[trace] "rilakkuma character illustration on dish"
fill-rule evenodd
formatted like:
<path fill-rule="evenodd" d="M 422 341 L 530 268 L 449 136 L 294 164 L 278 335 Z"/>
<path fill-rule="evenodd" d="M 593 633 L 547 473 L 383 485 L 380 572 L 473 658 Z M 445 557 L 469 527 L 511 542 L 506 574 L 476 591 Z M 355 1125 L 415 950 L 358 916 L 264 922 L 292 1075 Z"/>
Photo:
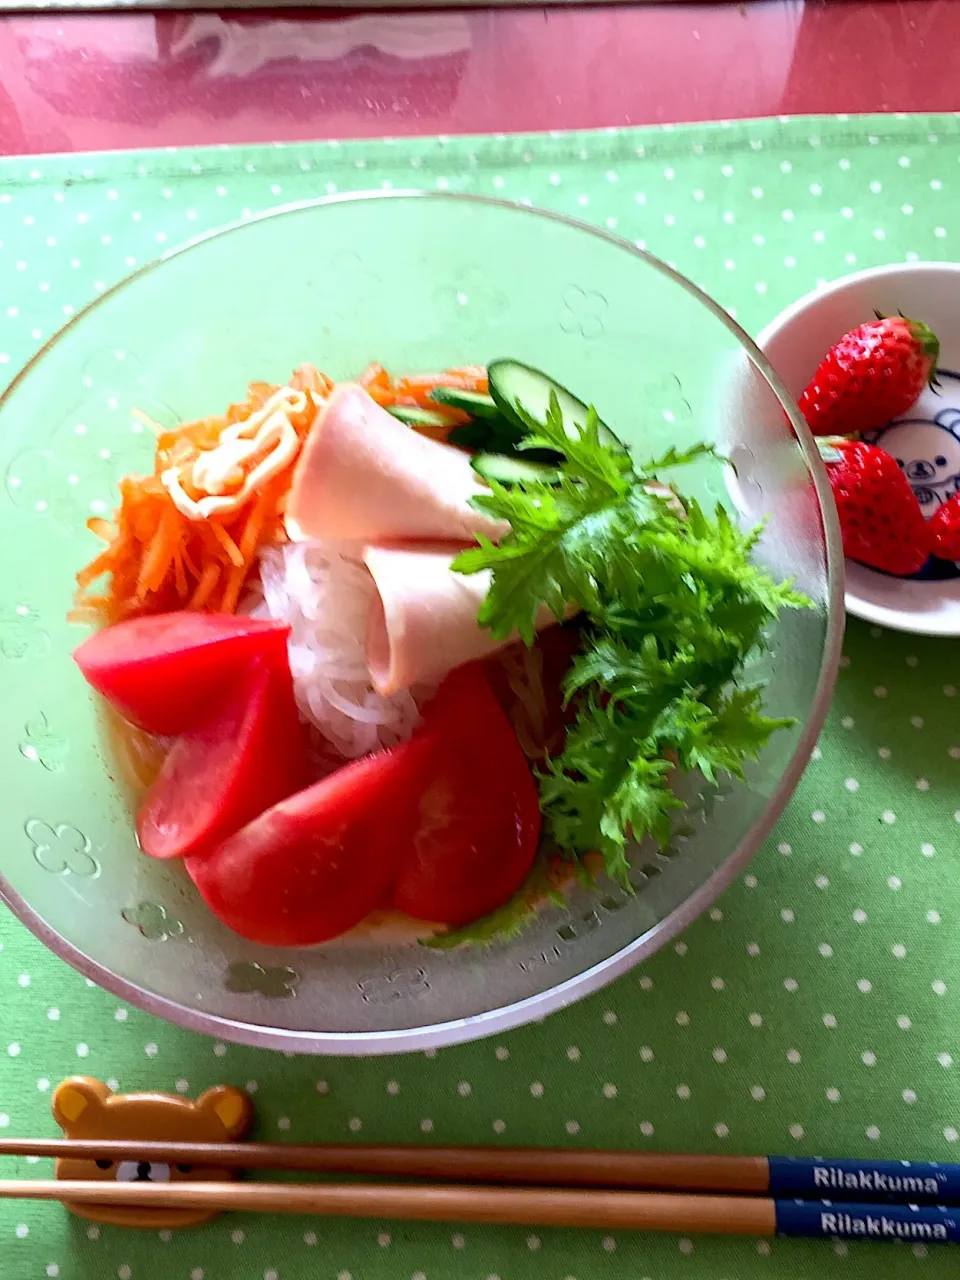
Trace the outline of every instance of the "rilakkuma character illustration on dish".
<path fill-rule="evenodd" d="M 116 1094 L 104 1082 L 88 1077 L 73 1077 L 60 1083 L 52 1097 L 52 1114 L 68 1139 L 113 1139 L 185 1142 L 233 1142 L 245 1137 L 254 1121 L 254 1108 L 248 1093 L 231 1086 L 212 1087 L 194 1101 L 160 1093 Z M 111 1162 L 67 1158 L 57 1160 L 55 1178 L 127 1182 L 226 1181 L 234 1176 L 233 1170 L 130 1160 Z M 162 1229 L 195 1225 L 216 1216 L 216 1212 L 202 1209 L 159 1209 L 76 1204 L 66 1204 L 73 1213 L 98 1222 L 131 1227 Z"/>
<path fill-rule="evenodd" d="M 940 410 L 932 420 L 923 418 L 903 419 L 866 437 L 897 460 L 912 488 L 926 518 L 932 517 L 940 506 L 960 489 L 960 408 L 950 407 Z"/>

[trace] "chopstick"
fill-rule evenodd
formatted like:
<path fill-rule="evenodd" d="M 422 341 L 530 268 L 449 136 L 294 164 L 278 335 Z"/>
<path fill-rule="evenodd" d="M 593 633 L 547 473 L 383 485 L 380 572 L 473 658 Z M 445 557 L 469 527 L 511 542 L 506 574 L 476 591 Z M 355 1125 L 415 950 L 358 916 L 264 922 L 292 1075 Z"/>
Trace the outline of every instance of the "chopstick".
<path fill-rule="evenodd" d="M 691 1192 L 864 1202 L 879 1198 L 919 1204 L 957 1204 L 960 1200 L 960 1164 L 864 1160 L 817 1160 L 801 1157 L 768 1157 L 540 1148 L 392 1146 L 354 1143 L 301 1145 L 265 1143 L 211 1144 L 123 1140 L 7 1139 L 0 1141 L 0 1155 L 145 1161 L 206 1166 L 497 1184 Z"/>
<path fill-rule="evenodd" d="M 665 1195 L 635 1192 L 523 1187 L 481 1187 L 456 1185 L 252 1183 L 214 1182 L 142 1183 L 59 1181 L 0 1181 L 0 1198 L 21 1198 L 157 1208 L 232 1210 L 272 1213 L 513 1225 L 529 1225 L 723 1232 L 738 1234 L 772 1234 L 775 1226 L 771 1201 L 744 1198 Z"/>
<path fill-rule="evenodd" d="M 781 1235 L 882 1240 L 903 1239 L 933 1243 L 960 1242 L 960 1219 L 953 1211 L 927 1206 L 828 1205 L 745 1196 L 714 1196 L 530 1187 L 486 1187 L 455 1185 L 235 1183 L 231 1182 L 127 1183 L 56 1180 L 0 1182 L 0 1197 L 146 1208 L 226 1210 L 339 1217 L 463 1223 L 759 1236 Z"/>
<path fill-rule="evenodd" d="M 619 1189 L 645 1189 L 762 1194 L 770 1188 L 766 1162 L 764 1158 L 661 1154 L 614 1151 L 528 1148 L 387 1146 L 369 1144 L 307 1145 L 259 1143 L 221 1144 L 150 1142 L 121 1140 L 12 1139 L 0 1141 L 0 1155 L 52 1157 L 64 1159 L 126 1159 L 235 1168 L 265 1169 L 419 1179 Z"/>

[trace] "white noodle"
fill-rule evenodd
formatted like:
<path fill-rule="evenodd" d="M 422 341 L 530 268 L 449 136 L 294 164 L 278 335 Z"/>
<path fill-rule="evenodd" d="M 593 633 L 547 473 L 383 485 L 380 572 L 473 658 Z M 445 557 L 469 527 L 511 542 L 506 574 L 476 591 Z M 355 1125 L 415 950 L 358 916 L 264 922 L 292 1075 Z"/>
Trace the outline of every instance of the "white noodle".
<path fill-rule="evenodd" d="M 312 541 L 264 549 L 260 558 L 260 591 L 246 603 L 245 610 L 257 617 L 270 617 L 291 626 L 288 650 L 299 712 L 342 756 L 353 759 L 382 747 L 391 747 L 411 737 L 419 719 L 419 704 L 431 691 L 424 689 L 402 690 L 387 699 L 373 690 L 365 660 L 365 641 L 368 617 L 376 590 L 368 569 L 343 555 L 336 545 Z"/>

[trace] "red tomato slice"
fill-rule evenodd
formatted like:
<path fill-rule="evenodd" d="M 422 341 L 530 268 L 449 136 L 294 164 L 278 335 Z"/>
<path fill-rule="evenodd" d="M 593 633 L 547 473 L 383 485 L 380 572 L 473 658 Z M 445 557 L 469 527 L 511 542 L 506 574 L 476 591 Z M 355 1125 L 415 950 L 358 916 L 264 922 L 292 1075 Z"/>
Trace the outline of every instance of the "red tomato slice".
<path fill-rule="evenodd" d="M 126 719 L 152 733 L 171 736 L 198 725 L 216 701 L 256 657 L 267 658 L 275 667 L 286 668 L 287 626 L 273 621 L 189 611 L 180 611 L 128 620 L 105 628 L 84 641 L 73 655 L 86 680 Z"/>
<path fill-rule="evenodd" d="M 419 822 L 411 850 L 400 864 L 394 888 L 393 906 L 414 918 L 456 926 L 467 924 L 502 905 L 520 888 L 530 869 L 537 850 L 541 821 L 537 789 L 513 729 L 499 705 L 479 664 L 462 667 L 449 675 L 425 712 L 425 734 L 434 739 L 435 747 L 429 778 L 419 797 Z"/>
<path fill-rule="evenodd" d="M 229 692 L 204 724 L 179 736 L 149 791 L 137 818 L 137 832 L 144 852 L 155 858 L 183 857 L 208 850 L 277 802 L 304 786 L 309 775 L 306 737 L 296 711 L 289 668 L 283 670 L 260 658 Z"/>
<path fill-rule="evenodd" d="M 264 945 L 301 946 L 322 942 L 350 929 L 384 901 L 401 853 L 410 848 L 417 819 L 417 800 L 437 751 L 431 735 L 423 734 L 393 749 L 357 760 L 261 814 L 207 856 L 186 859 L 187 869 L 206 904 L 223 923 L 245 939 Z"/>

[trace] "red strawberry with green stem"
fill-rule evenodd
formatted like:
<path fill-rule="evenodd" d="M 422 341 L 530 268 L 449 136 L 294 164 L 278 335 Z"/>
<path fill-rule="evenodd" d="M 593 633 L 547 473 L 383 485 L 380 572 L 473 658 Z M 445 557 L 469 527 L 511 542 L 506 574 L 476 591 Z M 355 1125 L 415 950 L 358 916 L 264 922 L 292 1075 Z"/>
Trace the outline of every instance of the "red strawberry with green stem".
<path fill-rule="evenodd" d="M 932 540 L 932 550 L 935 555 L 945 560 L 960 561 L 960 491 L 939 507 L 929 522 L 929 529 Z"/>
<path fill-rule="evenodd" d="M 901 316 L 885 317 L 878 312 L 876 319 L 863 324 L 840 339 L 823 360 L 800 399 L 801 411 L 814 435 L 846 435 L 878 429 L 910 408 L 927 385 L 935 386 L 934 376 L 940 348 L 939 340 L 925 323 Z"/>
<path fill-rule="evenodd" d="M 858 441 L 833 440 L 820 443 L 838 513 L 845 557 L 897 576 L 907 576 L 920 571 L 931 553 L 931 533 L 917 499 L 895 459 L 878 447 Z"/>

